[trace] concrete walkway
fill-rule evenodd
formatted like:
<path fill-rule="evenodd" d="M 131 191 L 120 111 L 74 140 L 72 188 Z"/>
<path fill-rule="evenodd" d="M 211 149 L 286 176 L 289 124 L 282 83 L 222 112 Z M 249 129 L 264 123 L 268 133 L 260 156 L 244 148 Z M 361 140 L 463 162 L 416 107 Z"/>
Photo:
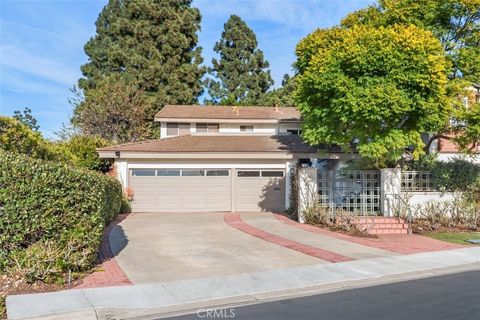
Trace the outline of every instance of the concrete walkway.
<path fill-rule="evenodd" d="M 418 274 L 424 272 L 434 272 L 443 268 L 458 269 L 465 265 L 472 265 L 476 268 L 480 268 L 480 247 L 470 248 L 367 259 L 329 264 L 321 264 L 217 277 L 202 278 L 119 287 L 71 290 L 50 293 L 7 296 L 7 310 L 9 319 L 86 319 L 112 319 L 154 314 L 158 315 L 218 305 L 252 303 L 260 300 L 286 296 L 308 290 L 321 290 L 323 286 L 335 285 L 339 288 L 352 281 L 369 280 L 399 276 L 403 274 Z"/>
<path fill-rule="evenodd" d="M 358 244 L 324 235 L 318 234 L 312 234 L 311 232 L 298 228 L 293 227 L 276 218 L 270 213 L 261 214 L 255 213 L 241 213 L 241 218 L 244 222 L 254 227 L 285 238 L 292 240 L 314 247 L 334 252 L 341 255 L 351 258 L 355 260 L 360 259 L 381 257 L 399 255 L 396 253 L 385 250 Z"/>

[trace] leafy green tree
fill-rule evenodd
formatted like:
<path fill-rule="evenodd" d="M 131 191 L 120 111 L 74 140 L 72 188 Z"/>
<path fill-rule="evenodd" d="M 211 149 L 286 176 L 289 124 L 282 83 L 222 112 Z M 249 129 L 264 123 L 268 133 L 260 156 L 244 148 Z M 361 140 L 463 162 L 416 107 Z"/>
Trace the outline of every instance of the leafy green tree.
<path fill-rule="evenodd" d="M 211 100 L 207 103 L 220 104 L 257 104 L 265 93 L 269 90 L 273 83 L 270 73 L 268 61 L 264 57 L 263 52 L 257 48 L 258 43 L 255 34 L 239 16 L 231 15 L 228 21 L 225 23 L 221 38 L 214 46 L 214 50 L 221 58 L 212 60 L 213 67 L 209 69 L 211 77 L 206 79 L 206 84 Z"/>
<path fill-rule="evenodd" d="M 40 132 L 33 130 L 29 127 L 16 119 L 8 117 L 0 116 L 0 148 L 7 151 L 18 154 L 24 154 L 34 158 L 49 160 L 64 160 L 65 158 L 58 149 L 56 145 L 49 141 L 44 139 L 40 133 Z"/>
<path fill-rule="evenodd" d="M 115 143 L 121 143 L 139 141 L 148 138 L 151 134 L 151 130 L 152 122 L 147 115 L 151 103 L 152 97 L 148 97 L 143 90 L 123 79 L 121 75 L 112 75 L 99 81 L 94 89 L 87 90 L 83 98 L 80 92 L 76 92 L 77 97 L 70 101 L 74 106 L 74 114 L 72 120 L 73 125 L 80 129 L 80 134 L 96 136 Z"/>
<path fill-rule="evenodd" d="M 297 46 L 296 51 L 297 55 L 296 100 L 304 120 L 303 137 L 312 144 L 325 143 L 338 145 L 347 150 L 357 150 L 361 155 L 374 161 L 377 166 L 393 165 L 399 161 L 406 147 L 413 147 L 415 159 L 421 154 L 424 143 L 421 138 L 422 133 L 432 132 L 443 126 L 448 121 L 451 105 L 446 89 L 448 65 L 440 43 L 430 32 L 414 26 L 372 27 L 355 25 L 350 28 L 319 29 L 306 37 Z"/>
<path fill-rule="evenodd" d="M 107 172 L 111 166 L 111 160 L 100 159 L 96 149 L 110 145 L 108 141 L 100 137 L 83 135 L 75 135 L 68 140 L 60 143 L 60 148 L 67 158 L 70 163 L 78 167 L 81 167 L 96 171 Z"/>
<path fill-rule="evenodd" d="M 292 77 L 287 74 L 285 74 L 282 80 L 282 87 L 272 90 L 266 93 L 262 99 L 258 103 L 259 105 L 268 106 L 272 106 L 293 107 L 295 106 L 294 95 L 295 87 L 296 89 L 295 82 L 295 77 Z"/>
<path fill-rule="evenodd" d="M 79 167 L 83 167 L 91 170 L 107 172 L 111 165 L 110 161 L 99 158 L 96 148 L 104 147 L 108 145 L 108 141 L 99 137 L 75 134 L 62 141 L 53 142 L 43 138 L 40 132 L 32 130 L 30 127 L 13 118 L 0 116 L 0 149 L 17 154 L 24 154 L 30 157 L 45 160 L 53 160 Z"/>
<path fill-rule="evenodd" d="M 79 80 L 79 87 L 84 90 L 86 95 L 92 90 L 96 89 L 99 84 L 107 76 L 121 74 L 124 79 L 137 86 L 148 96 L 153 98 L 151 106 L 147 111 L 147 118 L 153 121 L 153 116 L 166 104 L 188 104 L 195 103 L 202 92 L 202 78 L 205 71 L 202 66 L 201 48 L 197 46 L 198 40 L 197 33 L 200 29 L 200 22 L 201 18 L 199 10 L 191 7 L 191 0 L 109 0 L 96 21 L 96 35 L 87 42 L 84 48 L 89 59 L 88 63 L 81 67 L 84 77 Z"/>
<path fill-rule="evenodd" d="M 37 119 L 32 115 L 32 111 L 29 107 L 25 107 L 22 113 L 20 110 L 14 111 L 14 116 L 12 117 L 16 119 L 27 126 L 34 131 L 38 131 L 39 130 L 39 126 L 37 122 Z"/>
<path fill-rule="evenodd" d="M 407 25 L 412 24 L 432 32 L 440 41 L 450 64 L 447 74 L 449 78 L 448 89 L 449 96 L 459 98 L 452 100 L 452 112 L 450 116 L 452 121 L 446 122 L 444 128 L 438 128 L 436 132 L 432 132 L 429 140 L 425 146 L 428 152 L 430 144 L 438 138 L 453 139 L 463 151 L 469 152 L 480 139 L 480 106 L 471 99 L 469 108 L 466 109 L 462 102 L 463 98 L 472 94 L 471 84 L 480 82 L 480 0 L 379 0 L 377 4 L 350 14 L 342 22 L 342 26 L 351 28 L 356 25 L 367 25 L 372 27 L 389 26 L 400 24 Z"/>
<path fill-rule="evenodd" d="M 348 27 L 360 24 L 368 25 L 373 27 L 388 26 L 399 24 L 412 24 L 432 32 L 440 41 L 451 63 L 450 78 L 465 78 L 471 81 L 478 81 L 480 77 L 480 0 L 379 0 L 377 4 L 350 14 L 342 21 L 342 25 Z"/>

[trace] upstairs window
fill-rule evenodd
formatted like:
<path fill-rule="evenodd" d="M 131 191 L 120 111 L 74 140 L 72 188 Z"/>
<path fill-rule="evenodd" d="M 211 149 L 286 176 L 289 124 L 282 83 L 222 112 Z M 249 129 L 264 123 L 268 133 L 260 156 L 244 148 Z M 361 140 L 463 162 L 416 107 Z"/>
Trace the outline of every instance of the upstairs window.
<path fill-rule="evenodd" d="M 208 132 L 219 132 L 219 124 L 217 123 L 210 123 L 206 126 L 208 127 Z"/>
<path fill-rule="evenodd" d="M 178 135 L 178 123 L 167 123 L 167 135 L 171 136 Z"/>
<path fill-rule="evenodd" d="M 196 123 L 196 132 L 219 132 L 219 124 L 217 123 Z"/>
<path fill-rule="evenodd" d="M 167 123 L 167 135 L 170 136 L 175 136 L 189 134 L 190 132 L 190 123 Z"/>
<path fill-rule="evenodd" d="M 253 132 L 253 126 L 246 125 L 242 125 L 241 127 L 240 125 L 240 131 L 243 132 Z"/>
<path fill-rule="evenodd" d="M 179 125 L 179 135 L 191 134 L 190 133 L 190 123 L 181 123 L 177 124 Z"/>

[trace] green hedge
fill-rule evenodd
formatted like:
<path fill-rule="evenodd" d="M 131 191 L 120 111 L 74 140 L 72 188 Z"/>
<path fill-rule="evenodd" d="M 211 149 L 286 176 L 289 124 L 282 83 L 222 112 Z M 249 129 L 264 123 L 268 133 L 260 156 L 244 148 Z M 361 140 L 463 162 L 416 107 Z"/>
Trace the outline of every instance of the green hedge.
<path fill-rule="evenodd" d="M 416 162 L 411 165 L 410 169 L 417 170 L 430 171 L 433 179 L 432 183 L 435 188 L 442 191 L 465 192 L 471 192 L 476 193 L 480 192 L 480 166 L 476 164 L 459 157 L 447 162 L 439 161 L 433 156 L 425 156 L 425 157 Z"/>
<path fill-rule="evenodd" d="M 23 274 L 28 279 L 44 279 L 58 276 L 68 270 L 81 271 L 90 268 L 95 260 L 105 226 L 120 212 L 122 198 L 122 190 L 119 182 L 108 176 L 84 169 L 74 168 L 64 164 L 30 158 L 26 156 L 14 154 L 0 150 L 0 271 L 11 271 Z"/>

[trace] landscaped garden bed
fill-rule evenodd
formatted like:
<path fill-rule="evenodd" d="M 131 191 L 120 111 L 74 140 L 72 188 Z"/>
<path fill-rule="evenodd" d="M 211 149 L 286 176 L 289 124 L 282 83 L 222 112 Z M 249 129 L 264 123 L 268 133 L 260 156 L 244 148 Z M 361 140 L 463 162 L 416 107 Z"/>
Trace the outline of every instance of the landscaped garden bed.
<path fill-rule="evenodd" d="M 463 225 L 451 226 L 438 226 L 434 229 L 430 228 L 430 223 L 428 220 L 416 219 L 412 225 L 412 229 L 415 234 L 417 234 L 433 238 L 439 240 L 454 243 L 466 245 L 475 245 L 466 241 L 468 240 L 480 240 L 480 230 L 473 230 L 468 226 Z"/>
<path fill-rule="evenodd" d="M 332 215 L 329 209 L 323 206 L 316 205 L 311 207 L 310 207 L 303 213 L 305 221 L 308 224 L 327 229 L 331 231 L 337 232 L 356 237 L 377 238 L 377 236 L 373 234 L 369 234 L 366 230 L 360 227 L 357 223 L 357 218 L 358 216 L 350 212 L 342 210 L 337 210 L 334 216 Z"/>

